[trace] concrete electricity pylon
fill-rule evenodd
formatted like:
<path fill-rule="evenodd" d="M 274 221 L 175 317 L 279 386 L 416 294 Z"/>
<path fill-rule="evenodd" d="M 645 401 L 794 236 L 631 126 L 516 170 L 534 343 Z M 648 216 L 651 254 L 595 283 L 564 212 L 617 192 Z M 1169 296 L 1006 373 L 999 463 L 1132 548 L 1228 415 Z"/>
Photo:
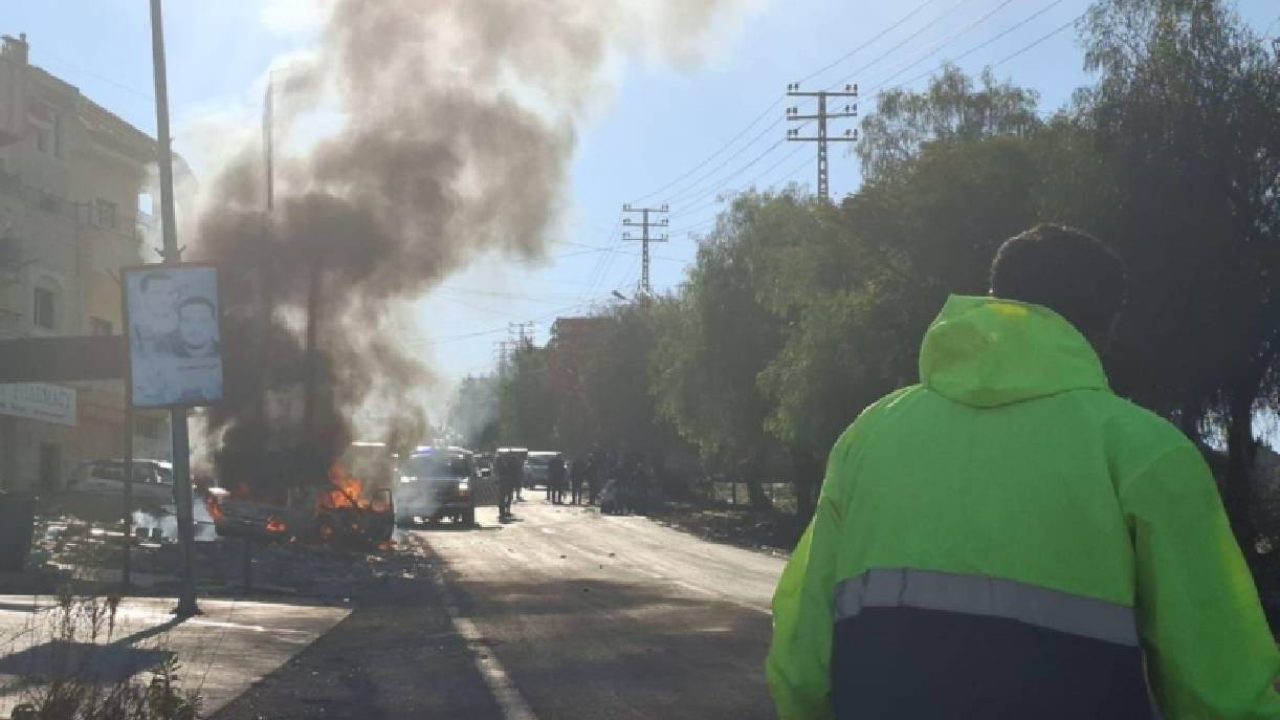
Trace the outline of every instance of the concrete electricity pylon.
<path fill-rule="evenodd" d="M 625 240 L 638 241 L 642 243 L 642 270 L 639 288 L 640 294 L 647 297 L 652 295 L 652 290 L 650 278 L 650 244 L 656 242 L 667 242 L 669 237 L 666 233 L 656 237 L 650 234 L 650 228 L 660 227 L 664 228 L 669 225 L 669 221 L 665 216 L 660 220 L 651 220 L 651 215 L 665 215 L 668 211 L 668 205 L 664 204 L 657 207 L 636 207 L 626 204 L 623 208 L 623 213 L 629 215 L 623 219 L 623 225 L 627 227 L 640 227 L 642 233 L 640 238 L 633 238 L 629 232 L 623 234 Z M 632 219 L 631 214 L 640 214 L 641 218 L 638 222 Z"/>
<path fill-rule="evenodd" d="M 798 107 L 787 107 L 786 116 L 789 121 L 802 121 L 807 122 L 816 120 L 818 125 L 816 135 L 804 136 L 800 134 L 801 128 L 792 128 L 787 130 L 787 141 L 818 143 L 818 196 L 829 200 L 828 163 L 828 142 L 855 142 L 858 138 L 856 129 L 848 129 L 842 135 L 830 136 L 828 129 L 828 121 L 838 119 L 857 117 L 857 103 L 846 104 L 841 112 L 831 112 L 828 108 L 828 100 L 832 98 L 858 98 L 858 85 L 846 85 L 843 91 L 801 91 L 799 83 L 788 84 L 787 97 L 816 98 L 818 103 L 817 114 L 800 114 Z"/>

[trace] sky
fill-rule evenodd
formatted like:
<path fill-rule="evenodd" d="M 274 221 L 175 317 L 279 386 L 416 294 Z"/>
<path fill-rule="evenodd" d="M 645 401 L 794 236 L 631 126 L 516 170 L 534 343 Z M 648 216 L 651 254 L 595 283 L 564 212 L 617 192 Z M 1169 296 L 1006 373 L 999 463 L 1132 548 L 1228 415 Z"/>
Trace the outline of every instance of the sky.
<path fill-rule="evenodd" d="M 701 64 L 672 66 L 650 56 L 628 58 L 611 71 L 613 88 L 596 102 L 581 123 L 562 215 L 545 257 L 536 262 L 486 256 L 455 275 L 415 305 L 414 347 L 445 382 L 493 368 L 497 342 L 509 338 L 509 324 L 531 322 L 535 340 L 545 341 L 556 316 L 579 314 L 634 295 L 640 275 L 640 247 L 622 237 L 622 205 L 670 205 L 668 242 L 653 245 L 652 282 L 657 293 L 677 288 L 696 253 L 697 235 L 709 230 L 726 194 L 752 187 L 763 189 L 795 182 L 815 186 L 816 146 L 785 141 L 786 85 L 799 81 L 806 90 L 859 84 L 859 113 L 873 112 L 875 91 L 888 87 L 922 87 L 943 61 L 952 60 L 972 74 L 990 64 L 999 77 L 1038 91 L 1045 114 L 1067 103 L 1074 89 L 1089 82 L 1072 20 L 1084 12 L 1089 0 L 755 0 L 737 21 L 712 32 Z M 174 148 L 191 162 L 197 177 L 212 172 L 216 158 L 204 157 L 194 138 L 214 120 L 256 124 L 267 71 L 275 59 L 310 48 L 318 27 L 314 0 L 169 0 L 165 12 Z M 0 5 L 0 34 L 28 33 L 32 62 L 80 88 L 81 92 L 143 130 L 155 132 L 148 4 L 142 0 L 5 0 Z M 835 198 L 856 190 L 860 178 L 848 144 L 831 146 L 830 185 Z M 1280 33 L 1280 0 L 1237 0 L 1236 9 L 1258 32 L 1271 36 Z M 857 122 L 834 125 L 837 133 Z"/>

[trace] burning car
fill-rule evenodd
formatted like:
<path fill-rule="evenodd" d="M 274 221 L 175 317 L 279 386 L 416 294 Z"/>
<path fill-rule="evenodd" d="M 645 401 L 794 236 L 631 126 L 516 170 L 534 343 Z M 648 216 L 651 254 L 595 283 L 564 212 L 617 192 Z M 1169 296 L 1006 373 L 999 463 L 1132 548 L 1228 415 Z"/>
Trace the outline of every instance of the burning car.
<path fill-rule="evenodd" d="M 377 489 L 366 495 L 363 481 L 348 474 L 339 463 L 330 468 L 327 485 L 322 487 L 298 487 L 290 488 L 282 502 L 253 497 L 246 486 L 240 485 L 230 491 L 214 488 L 205 495 L 205 503 L 220 535 L 227 537 L 245 537 L 267 541 L 287 541 L 316 542 L 362 547 L 382 545 L 390 541 L 394 531 L 395 512 L 392 494 L 387 488 Z"/>

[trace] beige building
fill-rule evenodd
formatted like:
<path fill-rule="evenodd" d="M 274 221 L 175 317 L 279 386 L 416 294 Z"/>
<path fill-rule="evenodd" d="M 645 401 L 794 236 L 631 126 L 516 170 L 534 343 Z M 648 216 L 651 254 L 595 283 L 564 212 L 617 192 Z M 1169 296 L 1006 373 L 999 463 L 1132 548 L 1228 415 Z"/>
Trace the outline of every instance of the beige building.
<path fill-rule="evenodd" d="M 0 338 L 120 334 L 123 326 L 119 280 L 121 267 L 141 263 L 144 243 L 153 244 L 148 195 L 144 192 L 156 154 L 155 140 L 82 95 L 76 87 L 29 63 L 27 39 L 4 36 L 0 48 Z M 124 380 L 83 383 L 0 385 L 0 488 L 60 487 L 79 462 L 122 455 L 124 443 Z M 139 415 L 135 429 L 135 457 L 166 457 L 170 456 L 168 425 L 164 415 Z M 157 260 L 149 250 L 147 262 Z"/>

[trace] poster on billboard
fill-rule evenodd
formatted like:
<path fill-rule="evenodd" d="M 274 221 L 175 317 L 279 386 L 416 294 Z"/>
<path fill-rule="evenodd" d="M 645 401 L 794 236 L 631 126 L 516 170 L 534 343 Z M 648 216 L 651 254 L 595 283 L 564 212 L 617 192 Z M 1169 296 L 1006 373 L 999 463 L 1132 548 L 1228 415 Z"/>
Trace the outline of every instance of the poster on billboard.
<path fill-rule="evenodd" d="M 129 359 L 133 406 L 140 408 L 185 407 L 208 405 L 221 400 L 223 391 L 222 352 L 217 271 L 214 266 L 183 264 L 134 267 L 124 269 L 125 320 L 129 335 Z"/>

